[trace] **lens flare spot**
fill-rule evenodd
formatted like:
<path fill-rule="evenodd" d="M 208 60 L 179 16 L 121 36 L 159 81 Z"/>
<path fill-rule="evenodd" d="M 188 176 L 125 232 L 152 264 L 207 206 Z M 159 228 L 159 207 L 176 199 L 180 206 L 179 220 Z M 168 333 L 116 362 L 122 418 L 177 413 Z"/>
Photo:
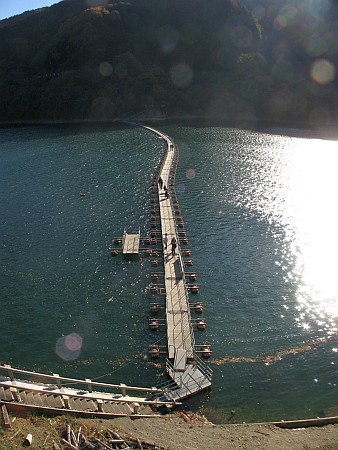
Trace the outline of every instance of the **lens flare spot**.
<path fill-rule="evenodd" d="M 321 59 L 316 61 L 312 64 L 311 71 L 311 76 L 313 80 L 319 84 L 325 84 L 329 83 L 333 81 L 335 77 L 335 66 L 329 61 L 325 59 Z"/>
<path fill-rule="evenodd" d="M 274 20 L 273 24 L 275 29 L 278 31 L 280 31 L 294 24 L 298 14 L 298 10 L 295 6 L 288 4 L 280 9 L 277 15 Z"/>
<path fill-rule="evenodd" d="M 112 65 L 108 62 L 104 62 L 99 65 L 99 71 L 101 75 L 107 77 L 111 75 L 113 71 Z"/>
<path fill-rule="evenodd" d="M 186 172 L 186 177 L 191 180 L 195 178 L 196 174 L 195 170 L 191 168 L 192 169 L 188 169 Z"/>
<path fill-rule="evenodd" d="M 82 346 L 82 340 L 81 336 L 75 333 L 71 333 L 65 337 L 65 344 L 68 349 L 73 352 L 81 350 Z"/>
<path fill-rule="evenodd" d="M 62 337 L 57 340 L 56 345 L 56 354 L 62 359 L 66 361 L 72 361 L 78 358 L 81 352 L 83 341 L 82 337 L 76 333 L 72 333 Z"/>
<path fill-rule="evenodd" d="M 170 71 L 170 76 L 171 80 L 176 86 L 180 88 L 189 86 L 191 84 L 193 77 L 193 72 L 189 65 L 188 65 L 184 63 L 178 63 L 174 65 L 173 65 Z"/>

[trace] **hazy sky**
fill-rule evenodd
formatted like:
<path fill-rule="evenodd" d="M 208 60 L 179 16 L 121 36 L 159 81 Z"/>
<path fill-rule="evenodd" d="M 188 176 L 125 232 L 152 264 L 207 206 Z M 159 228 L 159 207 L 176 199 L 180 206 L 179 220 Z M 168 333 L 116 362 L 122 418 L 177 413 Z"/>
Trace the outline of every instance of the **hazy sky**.
<path fill-rule="evenodd" d="M 62 0 L 0 0 L 0 20 L 31 10 L 36 9 L 47 6 L 50 6 Z"/>

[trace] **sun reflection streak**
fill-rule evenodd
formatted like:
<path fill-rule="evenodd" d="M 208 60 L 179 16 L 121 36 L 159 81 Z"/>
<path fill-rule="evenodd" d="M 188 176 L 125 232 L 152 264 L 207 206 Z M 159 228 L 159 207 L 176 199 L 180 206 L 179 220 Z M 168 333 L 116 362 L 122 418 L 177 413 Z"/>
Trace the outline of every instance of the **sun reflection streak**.
<path fill-rule="evenodd" d="M 272 234 L 276 243 L 275 252 L 275 264 L 283 275 L 284 282 L 293 288 L 295 299 L 287 298 L 286 304 L 295 303 L 293 309 L 296 323 L 300 330 L 309 333 L 320 332 L 327 336 L 337 333 L 338 315 L 338 279 L 336 275 L 338 248 L 338 214 L 336 210 L 336 194 L 338 190 L 338 180 L 336 174 L 338 163 L 337 143 L 334 141 L 272 135 L 265 136 L 257 133 L 257 144 L 240 155 L 248 160 L 239 167 L 236 182 L 237 190 L 232 199 L 235 206 L 247 212 L 248 216 L 258 214 L 261 220 L 268 223 L 268 232 Z"/>
<path fill-rule="evenodd" d="M 338 252 L 338 239 L 336 231 L 338 226 L 338 216 L 335 212 L 334 196 L 337 191 L 336 170 L 338 159 L 337 146 L 336 142 L 296 139 L 297 148 L 291 154 L 292 169 L 288 179 L 287 192 L 285 199 L 283 216 L 290 219 L 285 225 L 290 234 L 290 251 L 295 257 L 295 265 L 291 274 L 292 278 L 298 277 L 297 298 L 299 313 L 299 325 L 306 330 L 311 329 L 311 324 L 330 333 L 337 331 L 335 320 L 338 316 L 338 282 L 336 276 L 336 260 Z"/>

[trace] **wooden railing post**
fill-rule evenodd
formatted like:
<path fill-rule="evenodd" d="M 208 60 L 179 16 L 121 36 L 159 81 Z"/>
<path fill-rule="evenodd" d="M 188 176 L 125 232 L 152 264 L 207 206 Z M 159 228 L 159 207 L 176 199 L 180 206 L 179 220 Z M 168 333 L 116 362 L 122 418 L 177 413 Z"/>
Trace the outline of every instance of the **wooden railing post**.
<path fill-rule="evenodd" d="M 135 402 L 134 404 L 133 402 L 133 412 L 136 416 L 139 412 L 140 404 Z"/>
<path fill-rule="evenodd" d="M 124 396 L 126 396 L 126 385 L 124 383 L 120 383 L 121 394 Z"/>
<path fill-rule="evenodd" d="M 4 364 L 4 366 L 7 370 L 9 376 L 12 382 L 13 380 L 14 382 L 15 377 L 14 379 L 14 373 L 13 373 L 11 365 L 7 364 Z"/>
<path fill-rule="evenodd" d="M 10 387 L 10 391 L 12 395 L 15 402 L 21 403 L 22 401 L 19 391 L 14 387 Z"/>
<path fill-rule="evenodd" d="M 69 396 L 66 395 L 62 395 L 62 399 L 64 404 L 65 409 L 71 409 L 69 401 Z"/>
<path fill-rule="evenodd" d="M 53 374 L 53 376 L 59 389 L 63 388 L 62 387 L 61 381 L 60 379 L 60 375 L 58 374 Z"/>
<path fill-rule="evenodd" d="M 7 428 L 11 428 L 11 423 L 6 406 L 4 403 L 2 406 L 1 404 L 1 410 L 3 419 L 4 427 Z"/>
<path fill-rule="evenodd" d="M 85 379 L 85 380 L 87 384 L 87 389 L 90 394 L 92 391 L 92 380 L 90 379 Z"/>
<path fill-rule="evenodd" d="M 104 412 L 103 409 L 103 400 L 99 399 L 96 399 L 97 408 L 98 412 L 104 413 L 102 412 Z"/>

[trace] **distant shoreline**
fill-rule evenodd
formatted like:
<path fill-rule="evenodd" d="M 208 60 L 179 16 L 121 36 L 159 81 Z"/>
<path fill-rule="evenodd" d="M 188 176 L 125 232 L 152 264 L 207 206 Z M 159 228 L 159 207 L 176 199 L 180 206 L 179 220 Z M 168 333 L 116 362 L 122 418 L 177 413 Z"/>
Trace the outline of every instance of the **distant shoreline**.
<path fill-rule="evenodd" d="M 153 117 L 139 117 L 134 123 L 147 124 L 162 124 L 164 125 L 182 123 L 186 125 L 190 125 L 202 127 L 232 127 L 264 132 L 272 128 L 277 128 L 281 130 L 305 130 L 313 133 L 313 138 L 338 140 L 338 124 L 334 123 L 327 125 L 321 125 L 311 122 L 301 122 L 283 121 L 264 119 L 225 119 L 207 118 L 200 116 L 173 116 L 160 118 Z M 0 128 L 13 128 L 31 126 L 51 126 L 55 125 L 70 126 L 83 125 L 108 126 L 121 124 L 123 121 L 128 122 L 128 119 L 95 120 L 96 119 L 79 119 L 65 120 L 62 119 L 58 120 L 36 120 L 28 121 L 24 120 L 12 121 L 0 121 Z M 130 122 L 134 121 L 131 117 Z"/>

